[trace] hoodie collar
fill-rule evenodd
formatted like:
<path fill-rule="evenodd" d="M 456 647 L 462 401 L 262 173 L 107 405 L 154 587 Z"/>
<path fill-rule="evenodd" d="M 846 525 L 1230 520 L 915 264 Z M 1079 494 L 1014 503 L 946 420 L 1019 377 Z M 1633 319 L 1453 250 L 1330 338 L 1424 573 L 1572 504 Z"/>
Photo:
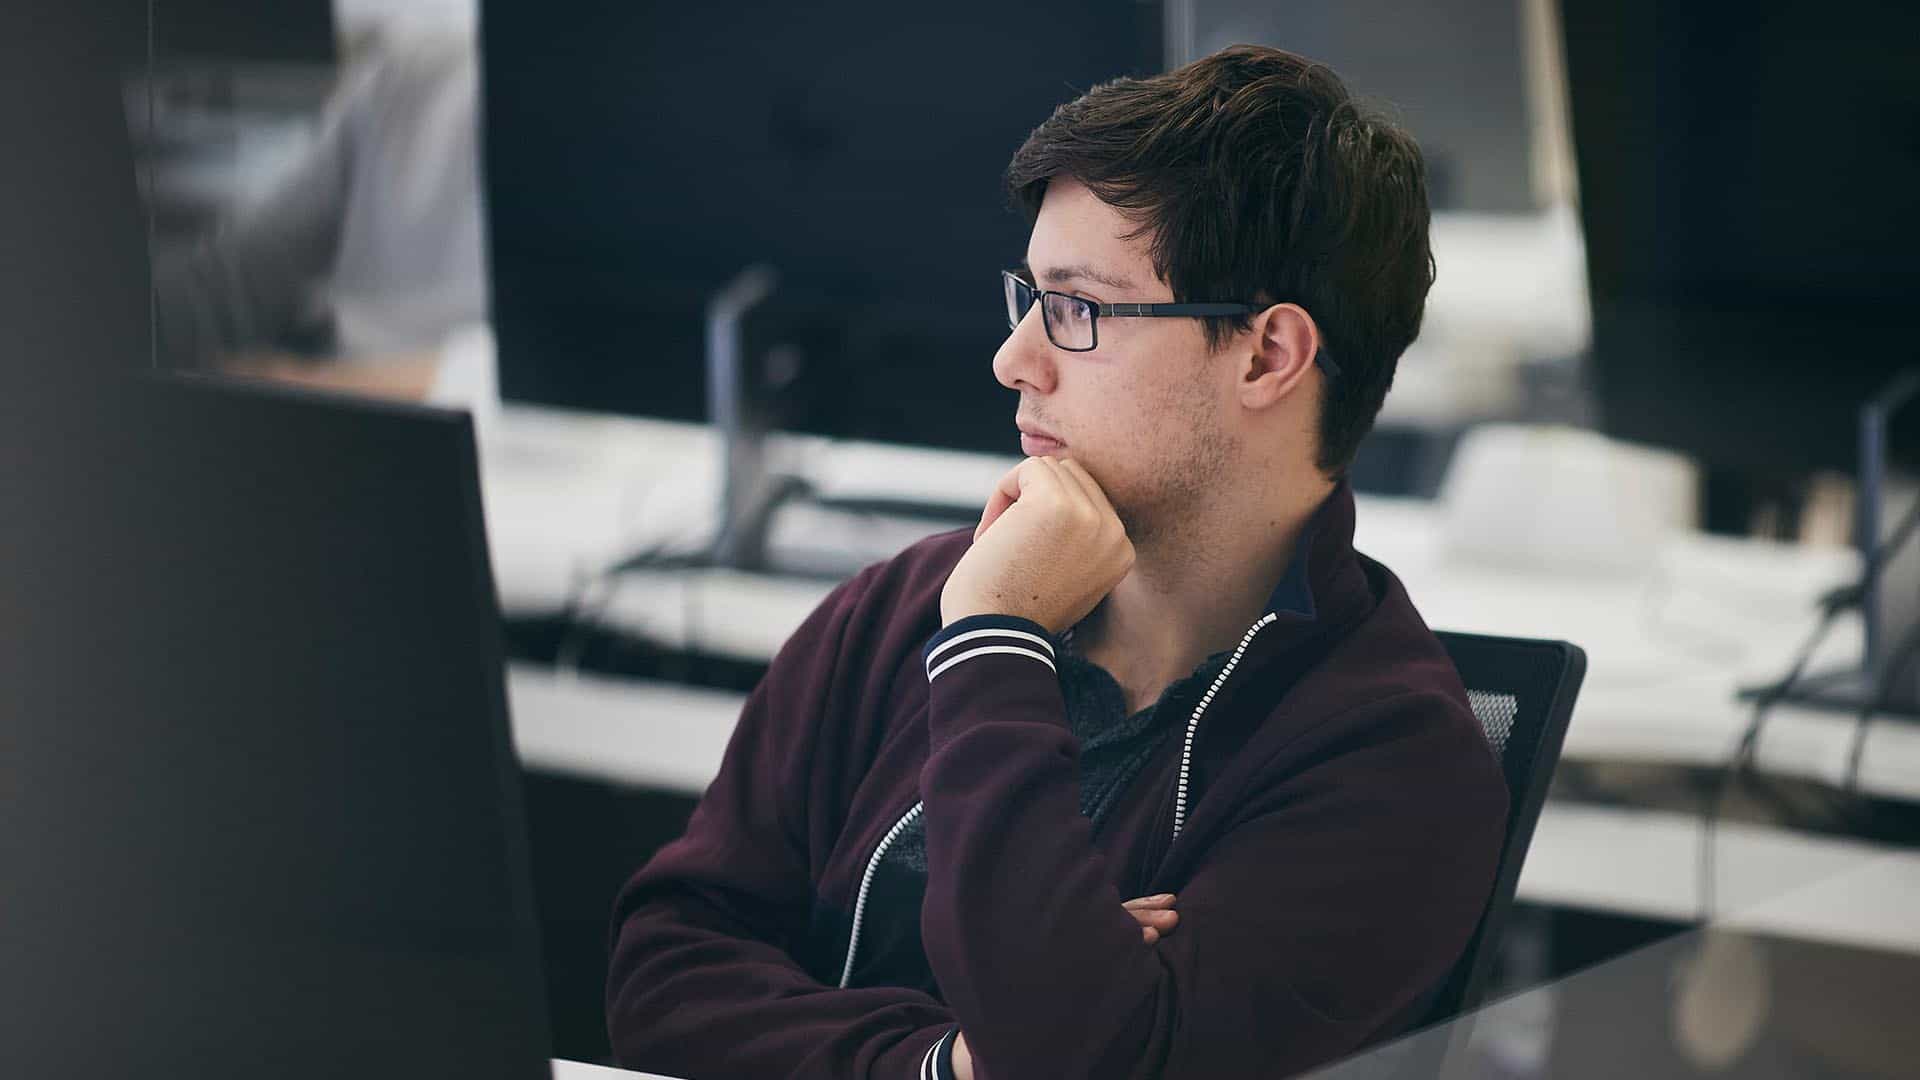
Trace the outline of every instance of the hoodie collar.
<path fill-rule="evenodd" d="M 1277 619 L 1266 635 L 1289 640 L 1331 626 L 1344 625 L 1371 605 L 1371 593 L 1352 547 L 1355 522 L 1355 505 L 1350 483 L 1343 478 L 1307 521 L 1285 573 L 1269 597 L 1266 610 Z"/>
<path fill-rule="evenodd" d="M 1354 487 L 1341 479 L 1309 518 L 1283 576 L 1267 600 L 1267 613 L 1274 621 L 1254 639 L 1254 650 L 1268 660 L 1355 625 L 1373 611 L 1373 589 L 1354 549 Z"/>
<path fill-rule="evenodd" d="M 1229 745 L 1239 745 L 1230 732 L 1259 726 L 1270 713 L 1277 692 L 1269 676 L 1275 673 L 1288 682 L 1314 663 L 1319 651 L 1314 646 L 1339 640 L 1372 611 L 1376 599 L 1366 570 L 1351 544 L 1354 530 L 1354 499 L 1349 484 L 1343 479 L 1309 518 L 1286 570 L 1270 596 L 1260 630 L 1253 635 L 1232 678 L 1220 685 L 1206 725 L 1210 742 L 1225 735 Z M 1240 708 L 1249 693 L 1261 703 L 1256 709 Z"/>

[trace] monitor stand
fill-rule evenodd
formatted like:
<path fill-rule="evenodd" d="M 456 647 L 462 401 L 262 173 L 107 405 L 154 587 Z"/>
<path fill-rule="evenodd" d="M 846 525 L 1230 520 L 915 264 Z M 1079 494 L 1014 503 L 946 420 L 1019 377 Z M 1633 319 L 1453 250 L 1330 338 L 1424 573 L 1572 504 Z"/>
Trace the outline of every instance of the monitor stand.
<path fill-rule="evenodd" d="M 975 523 L 979 508 L 951 506 L 911 499 L 820 497 L 806 478 L 776 470 L 769 461 L 767 428 L 752 404 L 740 326 L 749 312 L 774 292 L 779 275 L 763 263 L 746 269 L 714 295 L 708 304 L 706 327 L 708 393 L 713 424 L 720 435 L 723 474 L 718 530 L 703 563 L 708 567 L 837 579 L 851 574 L 883 553 L 854 546 L 842 561 L 814 552 L 789 561 L 770 542 L 774 518 L 788 505 L 801 501 L 818 510 L 858 520 L 924 523 L 926 533 Z"/>
<path fill-rule="evenodd" d="M 1920 395 L 1920 367 L 1901 372 L 1861 407 L 1859 425 L 1858 516 L 1855 528 L 1864 566 L 1858 595 L 1865 628 L 1863 661 L 1854 668 L 1812 676 L 1798 682 L 1779 700 L 1814 708 L 1846 711 L 1861 716 L 1883 716 L 1920 721 L 1920 485 L 1897 479 L 1890 463 L 1889 433 L 1893 415 Z M 1742 697 L 1753 698 L 1767 691 L 1744 691 Z"/>
<path fill-rule="evenodd" d="M 770 296 L 779 279 L 772 267 L 758 263 L 745 269 L 709 300 L 706 316 L 706 357 L 709 409 L 721 442 L 722 484 L 718 527 L 709 556 L 712 566 L 758 571 L 765 563 L 767 524 L 778 504 L 806 485 L 800 477 L 768 475 L 766 429 L 750 417 L 741 324 L 749 311 Z"/>

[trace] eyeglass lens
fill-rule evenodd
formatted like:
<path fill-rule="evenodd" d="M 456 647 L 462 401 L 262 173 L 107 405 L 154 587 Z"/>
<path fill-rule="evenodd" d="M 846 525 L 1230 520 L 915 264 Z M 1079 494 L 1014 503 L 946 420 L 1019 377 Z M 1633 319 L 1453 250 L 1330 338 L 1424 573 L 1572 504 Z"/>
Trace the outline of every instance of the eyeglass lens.
<path fill-rule="evenodd" d="M 1042 304 L 1043 323 L 1049 338 L 1056 346 L 1068 350 L 1083 351 L 1094 347 L 1094 309 L 1092 303 L 1076 297 L 1055 293 L 1045 293 Z M 1016 328 L 1033 304 L 1037 289 L 1011 273 L 1003 276 L 1010 328 Z"/>

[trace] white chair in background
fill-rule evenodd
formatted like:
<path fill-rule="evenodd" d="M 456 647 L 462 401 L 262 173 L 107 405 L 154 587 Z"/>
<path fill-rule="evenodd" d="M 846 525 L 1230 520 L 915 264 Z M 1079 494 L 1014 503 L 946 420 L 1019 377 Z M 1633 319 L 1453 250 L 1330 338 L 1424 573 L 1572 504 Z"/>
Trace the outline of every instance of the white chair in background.
<path fill-rule="evenodd" d="M 1697 525 L 1698 470 L 1678 455 L 1616 442 L 1596 433 L 1563 427 L 1489 423 L 1470 430 L 1458 444 L 1439 495 L 1442 558 L 1514 569 L 1596 575 L 1638 576 L 1653 566 L 1668 537 Z"/>

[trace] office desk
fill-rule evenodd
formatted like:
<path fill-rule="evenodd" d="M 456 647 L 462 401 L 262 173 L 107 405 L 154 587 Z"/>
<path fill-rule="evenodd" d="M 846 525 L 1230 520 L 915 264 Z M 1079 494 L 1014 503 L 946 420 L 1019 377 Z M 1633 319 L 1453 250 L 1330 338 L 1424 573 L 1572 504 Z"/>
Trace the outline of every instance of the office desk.
<path fill-rule="evenodd" d="M 1686 534 L 1649 553 L 1649 571 L 1635 576 L 1579 577 L 1476 564 L 1451 557 L 1433 504 L 1361 496 L 1356 544 L 1398 572 L 1431 624 L 1449 629 L 1571 639 L 1587 650 L 1591 667 L 1566 740 L 1564 759 L 1714 766 L 1726 762 L 1749 715 L 1735 688 L 1776 677 L 1810 626 L 1815 597 L 1858 572 L 1853 554 Z M 503 603 L 510 612 L 555 612 L 616 557 L 648 545 L 695 547 L 713 533 L 717 443 L 702 426 L 510 408 L 481 449 L 489 522 Z M 680 686 L 513 665 L 508 676 L 518 747 L 532 768 L 697 794 L 716 770 L 743 696 Z M 1695 916 L 1695 820 L 1686 815 L 1552 803 L 1545 811 L 1520 888 L 1523 898 L 1678 920 Z M 606 627 L 701 651 L 765 662 L 829 589 L 830 583 L 736 573 L 636 571 L 604 583 L 598 616 Z M 1014 458 L 794 439 L 777 440 L 777 453 L 825 492 L 980 502 Z M 1920 899 L 1920 857 L 1831 837 L 1730 825 L 1721 836 L 1724 906 L 1740 909 L 1864 860 L 1887 856 L 1885 885 Z M 1758 746 L 1757 767 L 1774 775 L 1836 783 L 1844 776 L 1853 730 L 1852 717 L 1784 706 L 1775 711 Z M 1883 798 L 1920 801 L 1920 725 L 1881 721 L 1867 731 L 1859 790 Z M 775 544 L 872 544 L 871 530 L 801 516 L 774 523 Z M 1778 931 L 1823 939 L 1851 932 L 1838 913 L 1791 909 L 1767 915 Z M 1861 921 L 1884 946 L 1911 951 L 1920 932 L 1891 913 Z M 1859 627 L 1842 622 L 1821 654 L 1828 663 L 1858 654 Z"/>
<path fill-rule="evenodd" d="M 1565 758 L 1713 766 L 1726 761 L 1750 715 L 1734 691 L 1777 677 L 1811 623 L 1814 598 L 1858 572 L 1854 554 L 1687 534 L 1650 553 L 1648 572 L 1637 577 L 1578 577 L 1473 564 L 1448 557 L 1432 503 L 1360 496 L 1356 545 L 1386 563 L 1403 579 L 1430 624 L 1448 629 L 1573 640 L 1589 652 L 1590 670 L 1566 742 Z M 582 596 L 601 568 L 641 547 L 694 549 L 712 536 L 718 484 L 715 437 L 702 426 L 515 407 L 505 412 L 481 453 L 491 537 L 503 607 L 510 613 L 551 613 Z M 715 571 L 695 573 L 631 572 L 606 582 L 596 597 L 607 627 L 682 647 L 764 662 L 829 590 L 821 581 Z M 884 494 L 980 503 L 1013 458 L 791 437 L 775 441 L 775 452 L 829 495 Z M 1844 776 L 1854 728 L 1852 717 L 1791 706 L 1776 708 L 1757 748 L 1757 767 L 1774 775 L 1838 783 Z M 1880 722 L 1868 728 L 1859 781 L 1863 793 L 1920 802 L 1920 725 Z M 774 518 L 773 544 L 790 548 L 839 546 L 881 559 L 915 534 L 875 534 L 873 527 L 796 508 Z M 1842 619 L 1815 664 L 1838 664 L 1859 653 L 1860 624 Z"/>
<path fill-rule="evenodd" d="M 1571 639 L 1589 652 L 1590 672 L 1567 735 L 1564 759 L 1717 767 L 1728 760 L 1752 713 L 1735 691 L 1777 677 L 1807 624 L 1745 615 L 1738 623 L 1745 638 L 1738 656 L 1703 657 L 1687 650 L 1688 629 L 1672 629 L 1675 645 L 1646 627 L 1645 602 L 1633 582 L 1570 583 L 1475 568 L 1413 567 L 1402 575 L 1429 623 L 1452 630 Z M 663 643 L 764 663 L 828 592 L 828 583 L 721 571 L 693 573 L 634 572 L 623 575 L 602 596 L 601 622 L 609 628 Z M 1785 704 L 1773 709 L 1757 746 L 1757 767 L 1768 774 L 1839 785 L 1845 777 L 1856 725 L 1853 716 Z M 1920 725 L 1882 719 L 1867 728 L 1858 779 L 1860 792 L 1885 798 L 1920 802 Z M 1858 643 L 1858 625 L 1840 626 L 1820 655 L 1836 667 Z"/>

